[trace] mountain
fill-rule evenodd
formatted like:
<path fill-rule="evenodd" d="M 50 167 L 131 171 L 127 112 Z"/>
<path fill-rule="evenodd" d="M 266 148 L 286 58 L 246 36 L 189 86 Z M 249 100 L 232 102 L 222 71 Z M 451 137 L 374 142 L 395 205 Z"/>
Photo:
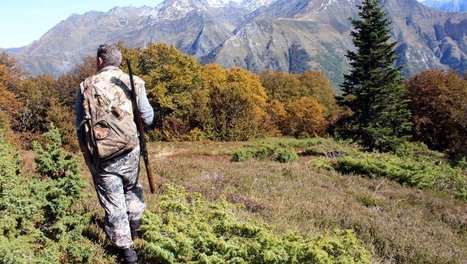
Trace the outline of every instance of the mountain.
<path fill-rule="evenodd" d="M 205 60 L 219 63 L 228 66 L 238 65 L 256 71 L 264 69 L 279 70 L 290 70 L 292 66 L 292 61 L 297 61 L 294 56 L 309 58 L 308 64 L 312 69 L 323 70 L 334 83 L 341 83 L 342 73 L 348 66 L 344 56 L 347 49 L 353 49 L 349 33 L 351 26 L 346 17 L 356 17 L 356 3 L 351 1 L 325 0 L 312 1 L 306 0 L 279 0 L 260 11 L 233 36 L 228 39 Z M 453 68 L 463 73 L 467 67 L 465 38 L 467 27 L 467 14 L 449 14 L 436 11 L 425 7 L 414 0 L 386 0 L 384 5 L 393 22 L 393 38 L 399 42 L 397 53 L 399 58 L 398 65 L 405 65 L 404 74 L 408 76 L 429 68 Z M 298 47 L 300 52 L 294 51 L 293 46 Z"/>
<path fill-rule="evenodd" d="M 93 54 L 100 43 L 124 41 L 130 47 L 142 47 L 151 42 L 162 42 L 173 45 L 191 55 L 202 56 L 209 52 L 231 35 L 236 26 L 244 21 L 243 16 L 267 0 L 246 0 L 245 4 L 230 2 L 224 3 L 213 0 L 167 0 L 156 7 L 116 7 L 106 12 L 91 11 L 81 15 L 73 15 L 56 25 L 38 40 L 28 46 L 17 57 L 23 67 L 33 74 L 46 73 L 57 75 L 68 71 L 86 55 Z"/>
<path fill-rule="evenodd" d="M 425 0 L 420 3 L 422 3 L 426 6 L 439 10 L 447 12 L 466 12 L 467 10 L 467 0 Z"/>
<path fill-rule="evenodd" d="M 357 16 L 357 6 L 362 0 L 175 0 L 166 0 L 156 7 L 117 7 L 105 12 L 92 11 L 81 15 L 73 15 L 56 25 L 37 41 L 32 43 L 16 55 L 21 65 L 28 71 L 34 74 L 43 73 L 58 75 L 68 71 L 86 55 L 94 53 L 99 43 L 124 41 L 128 47 L 142 47 L 152 42 L 161 42 L 173 45 L 186 53 L 196 56 L 203 63 L 218 63 L 226 67 L 240 66 L 256 72 L 264 70 L 278 70 L 292 72 L 300 72 L 311 69 L 325 72 L 336 87 L 342 80 L 342 73 L 348 70 L 348 64 L 345 58 L 346 51 L 353 48 L 350 33 L 352 27 L 348 18 Z M 393 39 L 398 41 L 397 53 L 399 58 L 397 64 L 404 66 L 404 74 L 408 76 L 429 68 L 455 69 L 462 74 L 467 68 L 467 47 L 466 43 L 467 13 L 447 13 L 428 8 L 414 0 L 384 0 L 383 4 L 393 22 Z"/>
<path fill-rule="evenodd" d="M 9 48 L 3 49 L 5 48 L 0 48 L 0 52 L 16 53 L 20 53 L 26 46 L 22 46 L 24 47 L 13 48 Z"/>

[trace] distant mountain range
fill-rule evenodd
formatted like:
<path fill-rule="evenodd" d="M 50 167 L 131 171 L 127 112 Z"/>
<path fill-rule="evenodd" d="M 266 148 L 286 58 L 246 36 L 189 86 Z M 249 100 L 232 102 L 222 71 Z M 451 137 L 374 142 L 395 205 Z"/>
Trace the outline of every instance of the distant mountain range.
<path fill-rule="evenodd" d="M 21 50 L 16 56 L 20 64 L 29 72 L 33 74 L 48 73 L 56 76 L 71 70 L 85 55 L 94 54 L 99 43 L 124 41 L 129 47 L 142 47 L 152 42 L 161 42 L 175 46 L 185 53 L 195 56 L 203 63 L 218 63 L 226 67 L 240 66 L 255 72 L 266 70 L 278 70 L 292 72 L 300 72 L 308 69 L 324 71 L 336 87 L 342 80 L 342 73 L 348 71 L 349 65 L 345 58 L 346 50 L 353 49 L 350 34 L 352 28 L 348 18 L 357 16 L 357 5 L 362 3 L 358 0 L 192 0 L 166 0 L 156 7 L 117 7 L 105 12 L 92 11 L 81 15 L 73 15 L 56 25 L 40 38 Z M 399 58 L 397 64 L 404 65 L 404 74 L 408 76 L 429 68 L 455 69 L 462 74 L 467 68 L 467 42 L 467 13 L 447 13 L 428 8 L 414 0 L 384 0 L 383 4 L 393 22 L 393 39 L 398 41 L 397 53 Z"/>
<path fill-rule="evenodd" d="M 24 45 L 23 47 L 13 48 L 8 48 L 6 49 L 0 48 L 0 52 L 7 52 L 11 53 L 15 54 L 13 53 L 18 53 L 22 51 L 25 47 Z"/>
<path fill-rule="evenodd" d="M 466 12 L 467 10 L 467 0 L 425 0 L 420 2 L 427 6 L 432 8 L 447 12 Z"/>

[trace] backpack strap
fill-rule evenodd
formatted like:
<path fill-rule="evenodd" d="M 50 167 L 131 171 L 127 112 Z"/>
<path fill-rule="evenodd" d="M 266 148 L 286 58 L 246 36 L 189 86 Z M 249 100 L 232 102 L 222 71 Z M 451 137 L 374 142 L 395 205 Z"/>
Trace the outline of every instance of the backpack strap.
<path fill-rule="evenodd" d="M 95 164 L 97 164 L 101 161 L 97 157 L 95 148 L 96 142 L 92 131 L 93 123 L 91 109 L 93 103 L 92 100 L 94 100 L 94 90 L 92 84 L 92 77 L 88 77 L 82 82 L 80 86 L 80 90 L 83 97 L 83 115 L 82 120 L 77 128 L 82 128 L 85 134 L 86 142 L 87 147 L 90 152 Z"/>

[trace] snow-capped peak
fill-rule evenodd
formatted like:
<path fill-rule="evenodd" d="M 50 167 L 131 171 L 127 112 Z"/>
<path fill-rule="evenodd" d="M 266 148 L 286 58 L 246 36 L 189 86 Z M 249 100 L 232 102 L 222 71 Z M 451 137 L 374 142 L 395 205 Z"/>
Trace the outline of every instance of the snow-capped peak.
<path fill-rule="evenodd" d="M 235 3 L 240 4 L 244 1 L 242 0 L 206 0 L 207 3 L 212 7 L 218 8 L 227 6 L 228 4 L 232 2 Z"/>
<path fill-rule="evenodd" d="M 271 3 L 276 0 L 165 0 L 156 8 L 159 12 L 159 17 L 164 18 L 169 18 L 175 16 L 185 15 L 189 12 L 193 10 L 197 10 L 211 8 L 224 8 L 233 5 L 237 7 L 241 7 L 247 9 L 248 11 L 252 11 L 262 6 L 267 5 Z"/>
<path fill-rule="evenodd" d="M 267 5 L 274 1 L 275 0 L 205 0 L 211 7 L 220 8 L 228 6 L 230 4 L 235 4 L 235 5 L 243 7 L 251 11 L 252 11 L 257 8 L 262 6 Z"/>
<path fill-rule="evenodd" d="M 270 4 L 276 0 L 243 0 L 243 1 L 242 5 L 249 10 L 252 11 L 260 7 L 269 5 Z"/>

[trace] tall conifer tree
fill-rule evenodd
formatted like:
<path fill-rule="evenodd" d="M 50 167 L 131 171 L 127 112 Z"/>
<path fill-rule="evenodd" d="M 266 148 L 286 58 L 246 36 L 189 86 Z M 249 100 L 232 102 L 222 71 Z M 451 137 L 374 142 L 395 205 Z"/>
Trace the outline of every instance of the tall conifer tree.
<path fill-rule="evenodd" d="M 354 138 L 360 141 L 366 147 L 370 149 L 377 149 L 385 151 L 392 150 L 400 143 L 408 139 L 408 135 L 411 129 L 410 114 L 407 106 L 408 102 L 405 98 L 405 89 L 401 75 L 401 68 L 393 66 L 396 59 L 395 48 L 397 42 L 389 42 L 391 21 L 387 18 L 387 14 L 383 11 L 379 0 L 364 0 L 362 5 L 358 7 L 361 20 L 351 19 L 354 29 L 351 33 L 356 50 L 347 52 L 347 56 L 352 67 L 350 73 L 345 75 L 345 80 L 343 84 L 343 95 L 339 98 L 339 104 L 350 108 L 353 112 L 346 120 L 349 134 Z"/>

